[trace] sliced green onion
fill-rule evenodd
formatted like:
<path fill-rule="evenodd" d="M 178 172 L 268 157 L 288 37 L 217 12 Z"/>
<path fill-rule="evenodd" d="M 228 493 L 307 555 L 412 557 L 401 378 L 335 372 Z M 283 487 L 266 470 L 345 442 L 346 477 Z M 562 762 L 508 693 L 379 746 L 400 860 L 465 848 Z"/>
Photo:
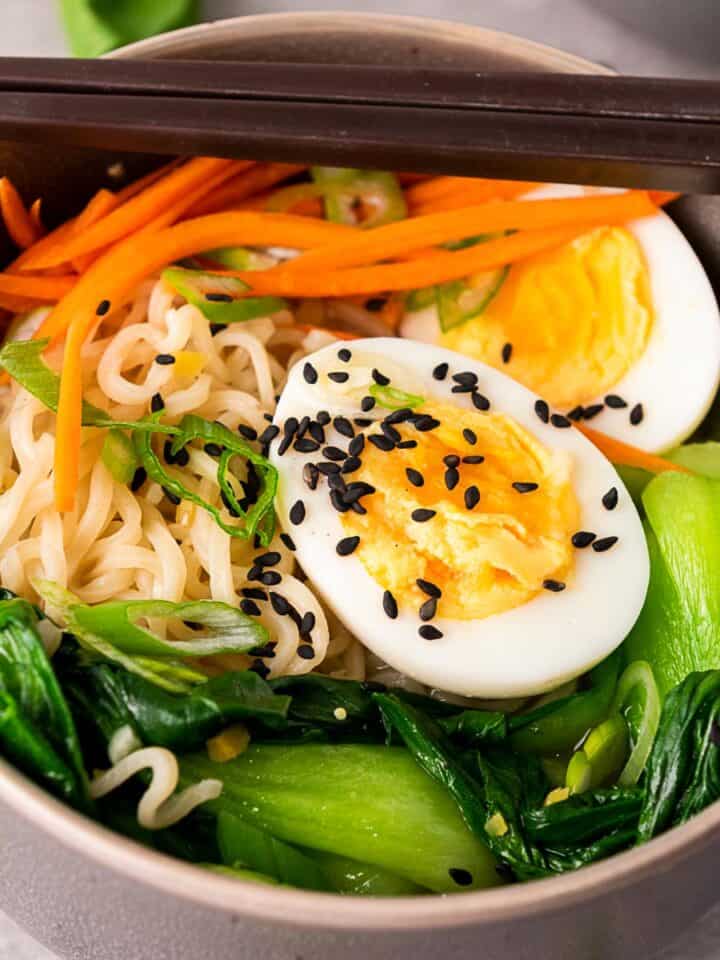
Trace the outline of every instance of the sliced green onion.
<path fill-rule="evenodd" d="M 368 392 L 376 401 L 378 405 L 386 409 L 394 410 L 406 408 L 414 408 L 421 405 L 425 402 L 425 398 L 419 395 L 410 394 L 395 388 L 389 385 L 382 385 L 375 383 L 370 385 Z"/>
<path fill-rule="evenodd" d="M 404 219 L 407 215 L 407 207 L 403 191 L 396 176 L 392 173 L 342 168 L 314 167 L 311 172 L 314 182 L 324 188 L 326 218 L 330 221 L 370 228 Z M 360 222 L 357 217 L 357 207 L 359 203 L 375 212 Z"/>
<path fill-rule="evenodd" d="M 101 453 L 102 460 L 116 482 L 127 485 L 133 478 L 138 465 L 138 461 L 134 446 L 129 436 L 121 430 L 114 428 L 109 430 L 104 442 Z"/>
<path fill-rule="evenodd" d="M 287 301 L 276 297 L 242 297 L 249 288 L 240 279 L 181 267 L 172 267 L 164 270 L 162 276 L 166 283 L 189 303 L 198 308 L 210 323 L 227 325 L 232 323 L 243 322 L 259 317 L 271 315 L 287 308 Z M 225 295 L 234 299 L 224 301 L 207 299 L 214 294 Z"/>
<path fill-rule="evenodd" d="M 484 312 L 500 290 L 509 272 L 509 266 L 478 274 L 466 281 L 458 280 L 441 284 L 436 287 L 436 300 L 440 328 L 444 332 L 454 329 L 479 316 Z"/>
<path fill-rule="evenodd" d="M 637 783 L 645 767 L 654 742 L 660 720 L 661 706 L 659 694 L 651 666 L 646 661 L 638 660 L 630 664 L 621 675 L 612 710 L 619 713 L 624 717 L 630 733 L 631 747 L 630 757 L 618 777 L 618 784 L 625 786 L 630 786 Z"/>
<path fill-rule="evenodd" d="M 405 307 L 407 311 L 412 312 L 423 310 L 435 304 L 435 287 L 428 287 L 410 291 L 405 296 Z"/>
<path fill-rule="evenodd" d="M 251 271 L 268 269 L 277 265 L 278 260 L 268 254 L 242 247 L 223 247 L 204 252 L 203 257 L 229 269 L 241 271 Z"/>
<path fill-rule="evenodd" d="M 625 761 L 628 751 L 628 727 L 623 717 L 616 713 L 593 729 L 585 741 L 583 747 L 574 753 L 568 765 L 566 777 L 566 785 L 573 794 L 601 786 L 609 781 L 620 769 Z"/>

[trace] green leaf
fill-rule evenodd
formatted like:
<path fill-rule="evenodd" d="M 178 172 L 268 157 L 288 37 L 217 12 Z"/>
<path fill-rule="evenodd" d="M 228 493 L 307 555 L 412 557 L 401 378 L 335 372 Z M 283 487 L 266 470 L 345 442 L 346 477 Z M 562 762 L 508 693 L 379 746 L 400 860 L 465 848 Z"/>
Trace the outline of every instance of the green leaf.
<path fill-rule="evenodd" d="M 138 465 L 138 463 L 133 444 L 130 438 L 119 429 L 113 428 L 108 433 L 103 444 L 101 455 L 103 462 L 116 482 L 123 484 L 131 483 Z"/>
<path fill-rule="evenodd" d="M 168 31 L 197 23 L 198 7 L 196 0 L 94 0 L 61 0 L 61 9 L 72 52 L 77 57 L 97 57 L 117 47 Z"/>
<path fill-rule="evenodd" d="M 286 300 L 271 296 L 242 298 L 242 294 L 249 289 L 247 285 L 237 278 L 179 267 L 170 267 L 162 273 L 163 280 L 188 302 L 198 308 L 210 323 L 226 325 L 271 315 L 288 308 Z M 234 298 L 226 301 L 207 299 L 214 294 Z"/>
<path fill-rule="evenodd" d="M 591 843 L 603 837 L 608 831 L 620 828 L 635 827 L 643 802 L 643 791 L 636 787 L 613 787 L 608 789 L 589 791 L 569 797 L 567 800 L 525 812 L 524 822 L 529 836 L 542 845 L 554 847 L 565 846 L 570 847 Z"/>

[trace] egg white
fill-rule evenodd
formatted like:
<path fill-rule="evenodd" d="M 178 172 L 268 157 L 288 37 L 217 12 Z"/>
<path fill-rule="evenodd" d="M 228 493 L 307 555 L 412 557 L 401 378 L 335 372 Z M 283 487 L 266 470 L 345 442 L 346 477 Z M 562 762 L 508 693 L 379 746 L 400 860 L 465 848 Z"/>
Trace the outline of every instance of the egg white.
<path fill-rule="evenodd" d="M 596 553 L 590 548 L 575 551 L 575 567 L 567 589 L 560 593 L 544 592 L 526 604 L 480 620 L 460 620 L 437 617 L 431 622 L 444 633 L 441 639 L 430 641 L 419 638 L 417 613 L 401 609 L 397 620 L 388 619 L 382 608 L 383 587 L 369 575 L 358 556 L 338 557 L 335 544 L 346 535 L 339 516 L 329 502 L 327 485 L 322 478 L 314 492 L 303 482 L 303 465 L 323 458 L 320 452 L 309 456 L 298 453 L 291 447 L 280 457 L 276 440 L 269 455 L 281 475 L 276 505 L 280 521 L 296 543 L 298 560 L 322 599 L 367 648 L 400 672 L 427 685 L 466 696 L 501 698 L 531 695 L 547 691 L 591 668 L 620 644 L 636 620 L 645 596 L 649 574 L 647 546 L 638 513 L 614 468 L 578 431 L 544 425 L 534 411 L 536 395 L 495 369 L 440 347 L 394 338 L 379 338 L 329 345 L 294 366 L 278 404 L 274 422 L 281 428 L 288 417 L 314 416 L 320 410 L 347 413 L 333 408 L 333 397 L 302 377 L 306 360 L 327 370 L 327 360 L 343 346 L 363 355 L 375 355 L 381 372 L 384 359 L 406 367 L 424 389 L 424 396 L 473 409 L 468 395 L 451 393 L 452 373 L 467 370 L 477 373 L 480 390 L 489 397 L 493 410 L 508 414 L 546 446 L 571 453 L 573 462 L 573 485 L 580 508 L 580 528 L 602 536 L 619 535 L 619 542 L 607 553 Z M 613 485 L 619 490 L 619 504 L 611 512 L 602 507 L 601 496 Z M 307 514 L 300 526 L 290 523 L 289 512 L 296 500 L 303 500 Z M 448 362 L 451 371 L 443 382 L 432 378 L 432 369 L 441 362 Z M 327 443 L 347 448 L 348 441 L 327 425 Z M 381 417 L 389 412 L 375 409 L 374 414 Z M 351 366 L 338 361 L 334 369 Z"/>
<path fill-rule="evenodd" d="M 626 226 L 639 242 L 647 264 L 654 312 L 654 321 L 645 351 L 624 377 L 606 391 L 621 396 L 629 405 L 621 410 L 605 408 L 588 425 L 621 441 L 651 452 L 663 452 L 679 444 L 695 430 L 709 410 L 720 384 L 720 311 L 709 280 L 697 256 L 683 234 L 666 213 L 660 213 L 630 222 Z M 432 306 L 406 315 L 400 327 L 402 336 L 437 344 L 441 337 L 436 308 Z M 571 185 L 548 185 L 524 195 L 523 199 L 581 196 L 587 189 Z M 628 414 L 636 403 L 642 403 L 644 416 L 640 424 L 631 425 Z M 600 396 L 585 403 L 603 402 Z"/>

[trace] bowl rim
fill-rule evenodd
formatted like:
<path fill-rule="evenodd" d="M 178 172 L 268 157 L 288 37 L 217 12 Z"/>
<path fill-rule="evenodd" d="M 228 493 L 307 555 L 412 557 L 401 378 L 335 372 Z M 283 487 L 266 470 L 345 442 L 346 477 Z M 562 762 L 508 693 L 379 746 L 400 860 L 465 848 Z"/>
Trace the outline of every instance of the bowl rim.
<path fill-rule="evenodd" d="M 645 844 L 577 871 L 529 883 L 475 891 L 449 897 L 354 898 L 283 887 L 270 887 L 223 876 L 156 852 L 108 829 L 63 804 L 4 761 L 0 759 L 0 800 L 29 822 L 74 851 L 117 874 L 183 900 L 238 917 L 300 929 L 353 930 L 378 933 L 485 925 L 562 910 L 610 892 L 614 894 L 649 877 L 666 873 L 693 856 L 720 827 L 720 803 L 715 804 L 688 822 Z M 346 11 L 307 11 L 255 15 L 215 21 L 166 34 L 114 51 L 110 56 L 120 58 L 149 56 L 192 49 L 198 39 L 230 32 L 243 36 L 250 30 L 270 31 L 279 24 L 315 31 L 337 28 L 379 29 L 411 36 L 425 34 L 430 29 L 448 39 L 469 40 L 481 47 L 491 45 L 526 58 L 529 64 L 580 73 L 613 73 L 608 68 L 546 45 L 507 34 L 454 21 Z"/>

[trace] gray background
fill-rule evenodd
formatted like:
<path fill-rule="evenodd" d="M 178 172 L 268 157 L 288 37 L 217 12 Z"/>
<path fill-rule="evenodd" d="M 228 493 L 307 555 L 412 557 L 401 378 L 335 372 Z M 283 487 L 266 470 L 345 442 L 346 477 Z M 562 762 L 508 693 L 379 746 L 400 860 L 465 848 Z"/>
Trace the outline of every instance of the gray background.
<path fill-rule="evenodd" d="M 204 0 L 203 9 L 206 20 L 241 14 L 306 9 L 351 9 L 423 15 L 464 21 L 519 34 L 534 40 L 549 43 L 627 73 L 720 78 L 720 2 L 714 0 L 515 0 L 332 0 Z M 53 0 L 0 0 L 0 56 L 61 55 L 66 51 Z M 678 945 L 670 946 L 663 960 L 720 960 L 720 907 Z M 50 953 L 33 942 L 0 912 L 0 960 L 56 960 Z"/>

